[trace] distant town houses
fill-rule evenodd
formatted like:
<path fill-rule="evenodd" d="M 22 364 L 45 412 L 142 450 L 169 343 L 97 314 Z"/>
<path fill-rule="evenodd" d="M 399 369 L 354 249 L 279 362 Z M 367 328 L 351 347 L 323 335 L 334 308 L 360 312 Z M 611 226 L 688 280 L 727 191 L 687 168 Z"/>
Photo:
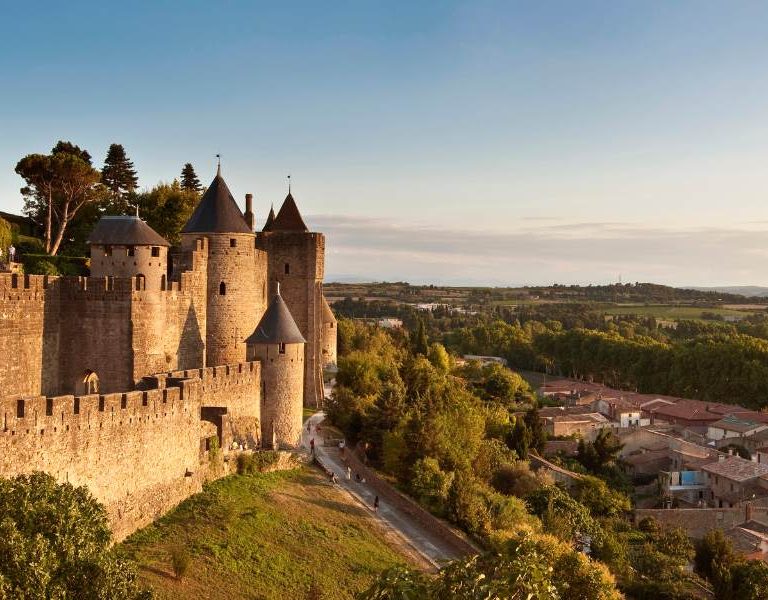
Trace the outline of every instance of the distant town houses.
<path fill-rule="evenodd" d="M 550 437 L 543 451 L 544 456 L 574 456 L 579 439 L 592 440 L 601 428 L 611 428 L 622 441 L 621 464 L 648 498 L 639 497 L 636 519 L 651 515 L 667 523 L 684 527 L 692 537 L 700 537 L 711 528 L 721 528 L 745 557 L 768 560 L 768 414 L 750 410 L 738 405 L 616 390 L 603 385 L 566 379 L 553 379 L 542 384 L 537 391 L 552 405 L 540 408 L 539 415 Z"/>

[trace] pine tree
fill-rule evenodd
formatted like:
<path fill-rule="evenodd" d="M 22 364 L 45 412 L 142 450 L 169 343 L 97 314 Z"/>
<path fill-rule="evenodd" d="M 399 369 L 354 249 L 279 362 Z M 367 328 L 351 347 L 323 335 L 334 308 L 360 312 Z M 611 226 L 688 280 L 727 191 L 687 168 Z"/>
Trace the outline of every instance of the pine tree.
<path fill-rule="evenodd" d="M 110 192 L 111 196 L 110 211 L 120 213 L 127 212 L 128 204 L 126 197 L 133 194 L 138 184 L 138 178 L 132 162 L 128 159 L 124 147 L 119 144 L 111 144 L 104 162 L 102 173 L 102 182 Z"/>
<path fill-rule="evenodd" d="M 183 168 L 181 174 L 181 190 L 190 191 L 198 192 L 202 191 L 202 186 L 197 176 L 191 163 L 186 163 Z"/>

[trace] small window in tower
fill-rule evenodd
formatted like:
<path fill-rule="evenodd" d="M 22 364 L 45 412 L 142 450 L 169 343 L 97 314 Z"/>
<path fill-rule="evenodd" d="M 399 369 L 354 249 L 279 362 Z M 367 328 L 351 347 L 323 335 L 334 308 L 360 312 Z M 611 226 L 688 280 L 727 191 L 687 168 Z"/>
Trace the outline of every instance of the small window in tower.
<path fill-rule="evenodd" d="M 151 250 L 151 256 L 154 257 L 159 257 L 160 255 L 160 248 L 158 247 L 152 247 Z"/>
<path fill-rule="evenodd" d="M 279 343 L 278 347 L 279 353 L 280 354 L 285 354 L 286 352 L 286 344 L 284 343 Z"/>
<path fill-rule="evenodd" d="M 234 248 L 235 247 L 237 246 L 237 242 L 236 238 L 230 238 L 230 247 Z"/>
<path fill-rule="evenodd" d="M 221 295 L 225 295 L 226 293 L 226 285 L 223 281 L 220 283 L 219 290 L 219 294 Z"/>
<path fill-rule="evenodd" d="M 134 255 L 135 257 L 135 248 L 132 246 L 128 246 L 126 252 L 127 256 L 133 257 Z"/>
<path fill-rule="evenodd" d="M 284 273 L 287 275 L 291 274 L 290 273 L 290 267 L 289 263 L 285 263 L 284 268 Z"/>
<path fill-rule="evenodd" d="M 112 256 L 112 247 L 110 246 L 104 246 L 104 256 Z"/>

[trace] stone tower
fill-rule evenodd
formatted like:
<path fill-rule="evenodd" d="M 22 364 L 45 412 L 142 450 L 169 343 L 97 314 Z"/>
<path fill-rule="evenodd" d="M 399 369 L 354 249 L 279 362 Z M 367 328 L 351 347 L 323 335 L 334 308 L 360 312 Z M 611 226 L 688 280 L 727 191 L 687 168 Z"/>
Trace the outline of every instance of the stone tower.
<path fill-rule="evenodd" d="M 290 191 L 276 216 L 268 218 L 263 231 L 257 234 L 256 245 L 268 254 L 269 293 L 274 294 L 279 283 L 282 296 L 301 333 L 306 340 L 305 354 L 304 401 L 307 406 L 319 407 L 324 398 L 322 372 L 322 333 L 323 329 L 322 284 L 324 273 L 324 261 L 325 239 L 323 234 L 308 231 Z"/>
<path fill-rule="evenodd" d="M 337 321 L 325 297 L 322 295 L 322 366 L 324 367 L 336 365 L 337 359 Z"/>
<path fill-rule="evenodd" d="M 91 273 L 93 277 L 113 277 L 122 278 L 137 277 L 137 285 L 140 289 L 155 290 L 165 290 L 167 285 L 167 259 L 169 243 L 137 216 L 105 216 L 100 219 L 88 238 L 91 260 Z"/>
<path fill-rule="evenodd" d="M 280 293 L 278 284 L 276 295 L 256 328 L 246 341 L 248 361 L 261 361 L 261 423 L 263 445 L 278 448 L 299 446 L 302 430 L 302 412 L 303 406 L 305 341 Z"/>
<path fill-rule="evenodd" d="M 245 361 L 246 351 L 244 340 L 254 329 L 265 310 L 267 263 L 266 254 L 254 246 L 254 234 L 246 222 L 218 168 L 216 176 L 206 191 L 189 220 L 182 230 L 182 251 L 190 251 L 198 247 L 197 240 L 206 237 L 208 251 L 207 274 L 206 365 L 211 366 L 231 364 Z"/>

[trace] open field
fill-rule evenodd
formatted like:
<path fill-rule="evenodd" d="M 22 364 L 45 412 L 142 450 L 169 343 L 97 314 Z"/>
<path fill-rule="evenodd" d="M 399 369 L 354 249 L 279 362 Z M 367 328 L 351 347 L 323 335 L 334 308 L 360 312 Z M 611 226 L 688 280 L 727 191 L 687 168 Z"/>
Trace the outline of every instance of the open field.
<path fill-rule="evenodd" d="M 365 588 L 380 571 L 395 564 L 416 563 L 396 550 L 397 540 L 390 539 L 366 511 L 352 501 L 346 493 L 328 484 L 321 472 L 309 467 L 292 471 L 249 476 L 232 476 L 210 484 L 203 493 L 189 499 L 153 525 L 133 535 L 121 545 L 121 550 L 138 562 L 143 583 L 155 590 L 158 598 L 253 599 L 304 599 L 314 579 L 325 598 L 344 599 Z M 187 548 L 191 559 L 187 574 L 181 582 L 174 579 L 169 554 L 176 547 Z"/>
<path fill-rule="evenodd" d="M 754 306 L 750 304 L 749 309 L 743 310 L 732 308 L 713 308 L 679 305 L 659 305 L 628 304 L 624 305 L 613 305 L 600 308 L 608 315 L 627 315 L 631 314 L 648 317 L 654 317 L 667 320 L 689 319 L 702 319 L 704 312 L 724 317 L 742 318 L 756 312 L 764 312 L 764 309 L 754 310 Z"/>

